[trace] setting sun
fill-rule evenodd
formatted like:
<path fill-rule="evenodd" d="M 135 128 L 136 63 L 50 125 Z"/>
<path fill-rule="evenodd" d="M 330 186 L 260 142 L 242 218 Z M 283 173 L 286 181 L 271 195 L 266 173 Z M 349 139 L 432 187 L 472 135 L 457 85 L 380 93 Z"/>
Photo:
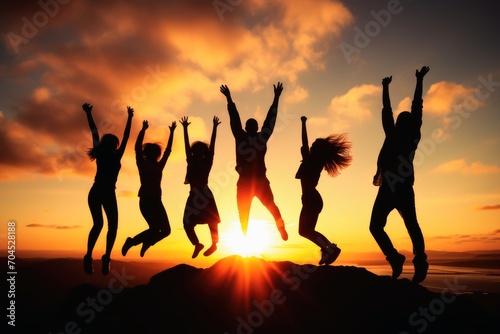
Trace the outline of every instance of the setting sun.
<path fill-rule="evenodd" d="M 240 224 L 239 222 L 232 222 L 228 228 L 227 232 L 222 236 L 221 234 L 221 247 L 226 248 L 228 253 L 245 257 L 258 256 L 262 256 L 262 254 L 269 252 L 272 244 L 271 236 L 277 233 L 275 225 L 265 220 L 260 220 L 250 219 L 247 234 L 243 235 Z"/>

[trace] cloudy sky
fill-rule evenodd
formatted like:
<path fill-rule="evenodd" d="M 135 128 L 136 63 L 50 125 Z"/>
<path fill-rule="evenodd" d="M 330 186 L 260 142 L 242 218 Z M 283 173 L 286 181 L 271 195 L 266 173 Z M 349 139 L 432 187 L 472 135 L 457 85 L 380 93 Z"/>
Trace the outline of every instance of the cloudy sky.
<path fill-rule="evenodd" d="M 144 140 L 166 144 L 169 123 L 189 115 L 191 140 L 209 140 L 213 115 L 221 118 L 210 181 L 221 215 L 219 251 L 212 256 L 211 262 L 235 252 L 230 245 L 239 229 L 235 198 L 236 184 L 234 148 L 224 96 L 219 91 L 220 84 L 228 84 L 243 121 L 252 116 L 262 123 L 273 97 L 273 84 L 284 83 L 276 128 L 267 148 L 268 177 L 288 228 L 290 240 L 282 242 L 269 214 L 256 199 L 252 208 L 250 230 L 266 230 L 269 246 L 261 252 L 264 257 L 300 261 L 319 256 L 314 245 L 297 234 L 301 192 L 299 182 L 294 177 L 300 162 L 300 116 L 307 115 L 310 140 L 333 133 L 347 133 L 353 144 L 353 164 L 334 179 L 323 173 L 318 188 L 326 204 L 316 227 L 346 252 L 380 251 L 367 229 L 377 189 L 371 184 L 383 135 L 380 119 L 382 77 L 392 75 L 391 98 L 395 114 L 409 109 L 415 85 L 415 70 L 425 65 L 431 68 L 424 81 L 424 116 L 421 142 L 415 158 L 417 215 L 429 249 L 461 251 L 499 248 L 500 232 L 500 110 L 500 43 L 496 2 L 409 0 L 370 1 L 228 0 L 113 1 L 45 0 L 5 2 L 2 6 L 0 28 L 2 34 L 0 76 L 0 216 L 3 242 L 7 237 L 7 222 L 16 221 L 17 250 L 56 250 L 63 256 L 71 251 L 84 255 L 87 235 L 92 223 L 86 200 L 95 172 L 95 164 L 84 155 L 92 141 L 81 105 L 86 102 L 94 105 L 93 113 L 101 133 L 113 132 L 121 139 L 126 120 L 126 106 L 134 107 L 133 125 L 117 185 L 120 219 L 114 257 L 121 258 L 119 251 L 125 239 L 147 228 L 138 207 L 139 180 L 132 149 L 143 119 L 151 124 Z M 190 259 L 192 249 L 182 227 L 182 213 L 189 189 L 183 182 L 186 167 L 181 127 L 175 131 L 173 150 L 163 173 L 163 198 L 173 233 L 149 251 L 148 256 L 196 262 Z M 386 228 L 398 249 L 412 250 L 409 239 L 398 213 L 392 212 Z M 208 227 L 200 226 L 197 230 L 203 242 L 209 243 Z M 104 230 L 95 252 L 99 255 L 104 245 Z"/>

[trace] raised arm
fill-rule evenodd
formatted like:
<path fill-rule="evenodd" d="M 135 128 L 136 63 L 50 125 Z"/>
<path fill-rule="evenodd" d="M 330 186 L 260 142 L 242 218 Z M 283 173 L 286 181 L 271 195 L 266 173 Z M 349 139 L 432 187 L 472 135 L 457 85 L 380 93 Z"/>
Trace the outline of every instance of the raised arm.
<path fill-rule="evenodd" d="M 276 86 L 273 83 L 274 93 L 274 98 L 267 115 L 262 128 L 263 133 L 266 134 L 267 139 L 270 137 L 274 129 L 276 122 L 278 109 L 279 99 L 283 89 L 283 86 L 281 82 L 278 82 Z"/>
<path fill-rule="evenodd" d="M 148 129 L 149 125 L 147 120 L 144 120 L 143 123 L 142 129 L 139 131 L 138 136 L 135 143 L 135 150 L 136 156 L 141 157 L 142 157 L 142 146 L 145 134 L 145 131 Z"/>
<path fill-rule="evenodd" d="M 417 69 L 415 74 L 416 78 L 416 86 L 413 100 L 415 101 L 420 100 L 422 99 L 423 83 L 423 79 L 424 77 L 430 69 L 428 66 L 423 66 L 420 71 Z"/>
<path fill-rule="evenodd" d="M 306 125 L 307 117 L 303 116 L 301 117 L 302 127 L 302 146 L 309 147 L 308 143 L 308 139 Z"/>
<path fill-rule="evenodd" d="M 94 121 L 91 113 L 92 111 L 93 106 L 88 103 L 83 103 L 82 107 L 86 114 L 90 130 L 91 130 L 93 145 L 94 148 L 98 146 L 99 142 L 100 141 L 97 127 Z"/>
<path fill-rule="evenodd" d="M 180 122 L 183 127 L 184 139 L 185 149 L 186 157 L 187 159 L 190 155 L 190 146 L 188 132 L 188 127 L 190 123 L 189 121 L 188 123 L 188 118 L 189 117 L 185 116 L 181 118 Z"/>
<path fill-rule="evenodd" d="M 307 117 L 303 116 L 301 118 L 302 127 L 301 125 L 302 131 L 301 130 L 302 143 L 301 152 L 303 159 L 305 158 L 309 151 L 309 146 L 308 141 L 307 130 L 306 125 Z"/>
<path fill-rule="evenodd" d="M 239 135 L 243 132 L 243 129 L 241 121 L 240 116 L 232 99 L 229 88 L 225 85 L 221 85 L 220 88 L 221 93 L 226 97 L 227 103 L 227 107 L 230 119 L 230 125 L 232 132 L 235 137 Z"/>
<path fill-rule="evenodd" d="M 382 111 L 382 123 L 384 131 L 386 135 L 394 129 L 394 119 L 390 100 L 389 93 L 389 85 L 392 80 L 392 76 L 388 77 L 385 77 L 382 81 L 383 90 L 382 95 L 383 108 Z"/>
<path fill-rule="evenodd" d="M 415 115 L 419 118 L 421 119 L 422 117 L 422 99 L 423 83 L 423 79 L 424 77 L 430 69 L 429 67 L 425 66 L 423 66 L 420 71 L 417 69 L 415 74 L 416 78 L 416 84 L 413 101 L 412 102 L 411 113 Z"/>
<path fill-rule="evenodd" d="M 221 85 L 220 88 L 221 93 L 226 97 L 227 103 L 227 104 L 231 104 L 234 103 L 231 96 L 230 91 L 227 85 Z"/>
<path fill-rule="evenodd" d="M 159 162 L 163 168 L 165 165 L 170 154 L 172 149 L 174 132 L 176 128 L 176 123 L 174 120 L 169 127 L 170 132 L 166 148 L 165 149 L 162 157 Z"/>
<path fill-rule="evenodd" d="M 131 128 L 131 124 L 133 116 L 134 111 L 133 108 L 132 108 L 128 106 L 127 108 L 128 116 L 127 122 L 125 128 L 123 138 L 120 146 L 117 151 L 118 156 L 120 160 L 124 153 L 129 137 Z"/>
<path fill-rule="evenodd" d="M 389 84 L 390 84 L 392 80 L 392 76 L 388 77 L 385 77 L 382 81 L 383 91 L 382 96 L 383 108 L 393 109 L 391 107 L 391 105 L 389 93 Z"/>
<path fill-rule="evenodd" d="M 215 144 L 216 140 L 217 128 L 220 123 L 219 118 L 216 116 L 214 116 L 213 119 L 213 129 L 210 142 L 210 151 L 213 157 L 215 150 Z"/>

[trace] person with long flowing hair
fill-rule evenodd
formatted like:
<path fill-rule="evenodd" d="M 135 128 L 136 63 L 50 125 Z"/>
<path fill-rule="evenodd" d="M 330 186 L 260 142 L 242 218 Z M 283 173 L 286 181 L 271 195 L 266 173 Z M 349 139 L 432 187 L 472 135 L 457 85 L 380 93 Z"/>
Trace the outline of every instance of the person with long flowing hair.
<path fill-rule="evenodd" d="M 102 273 L 106 275 L 109 273 L 112 250 L 116 239 L 118 226 L 118 209 L 115 190 L 118 176 L 121 166 L 121 159 L 124 153 L 130 133 L 132 119 L 134 111 L 131 107 L 127 107 L 128 117 L 123 137 L 120 145 L 119 138 L 112 134 L 105 134 L 100 138 L 98 129 L 93 119 L 92 112 L 93 106 L 86 102 L 82 107 L 86 114 L 88 122 L 92 135 L 93 147 L 88 151 L 88 155 L 91 161 L 96 161 L 97 169 L 93 184 L 88 195 L 88 203 L 91 213 L 93 221 L 93 225 L 89 233 L 87 245 L 87 252 L 84 257 L 84 271 L 88 274 L 93 274 L 93 262 L 92 253 L 101 231 L 104 223 L 102 210 L 106 213 L 108 224 L 105 253 L 102 257 Z"/>
<path fill-rule="evenodd" d="M 309 148 L 309 144 L 306 125 L 307 117 L 301 116 L 302 144 L 301 149 L 302 161 L 297 172 L 295 178 L 300 179 L 302 192 L 302 207 L 299 218 L 299 235 L 308 239 L 320 247 L 321 254 L 320 265 L 328 265 L 334 262 L 339 256 L 341 249 L 334 243 L 330 242 L 326 236 L 316 230 L 316 227 L 319 215 L 323 207 L 323 201 L 321 195 L 316 188 L 322 171 L 325 170 L 331 178 L 339 175 L 340 171 L 350 165 L 352 158 L 350 152 L 351 144 L 345 134 L 335 135 L 330 135 L 325 138 L 317 138 Z"/>

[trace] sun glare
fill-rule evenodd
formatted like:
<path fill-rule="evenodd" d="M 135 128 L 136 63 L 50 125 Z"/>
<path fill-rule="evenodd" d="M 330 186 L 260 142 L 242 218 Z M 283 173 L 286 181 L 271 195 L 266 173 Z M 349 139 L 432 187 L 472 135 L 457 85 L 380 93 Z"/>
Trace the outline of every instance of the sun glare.
<path fill-rule="evenodd" d="M 228 252 L 233 255 L 239 255 L 245 257 L 250 257 L 254 256 L 259 257 L 270 251 L 271 241 L 271 236 L 278 232 L 271 230 L 271 227 L 276 229 L 276 227 L 265 220 L 250 220 L 248 225 L 247 234 L 243 236 L 240 223 L 236 222 L 231 223 L 228 231 L 224 235 L 224 239 L 220 241 L 226 247 Z"/>

